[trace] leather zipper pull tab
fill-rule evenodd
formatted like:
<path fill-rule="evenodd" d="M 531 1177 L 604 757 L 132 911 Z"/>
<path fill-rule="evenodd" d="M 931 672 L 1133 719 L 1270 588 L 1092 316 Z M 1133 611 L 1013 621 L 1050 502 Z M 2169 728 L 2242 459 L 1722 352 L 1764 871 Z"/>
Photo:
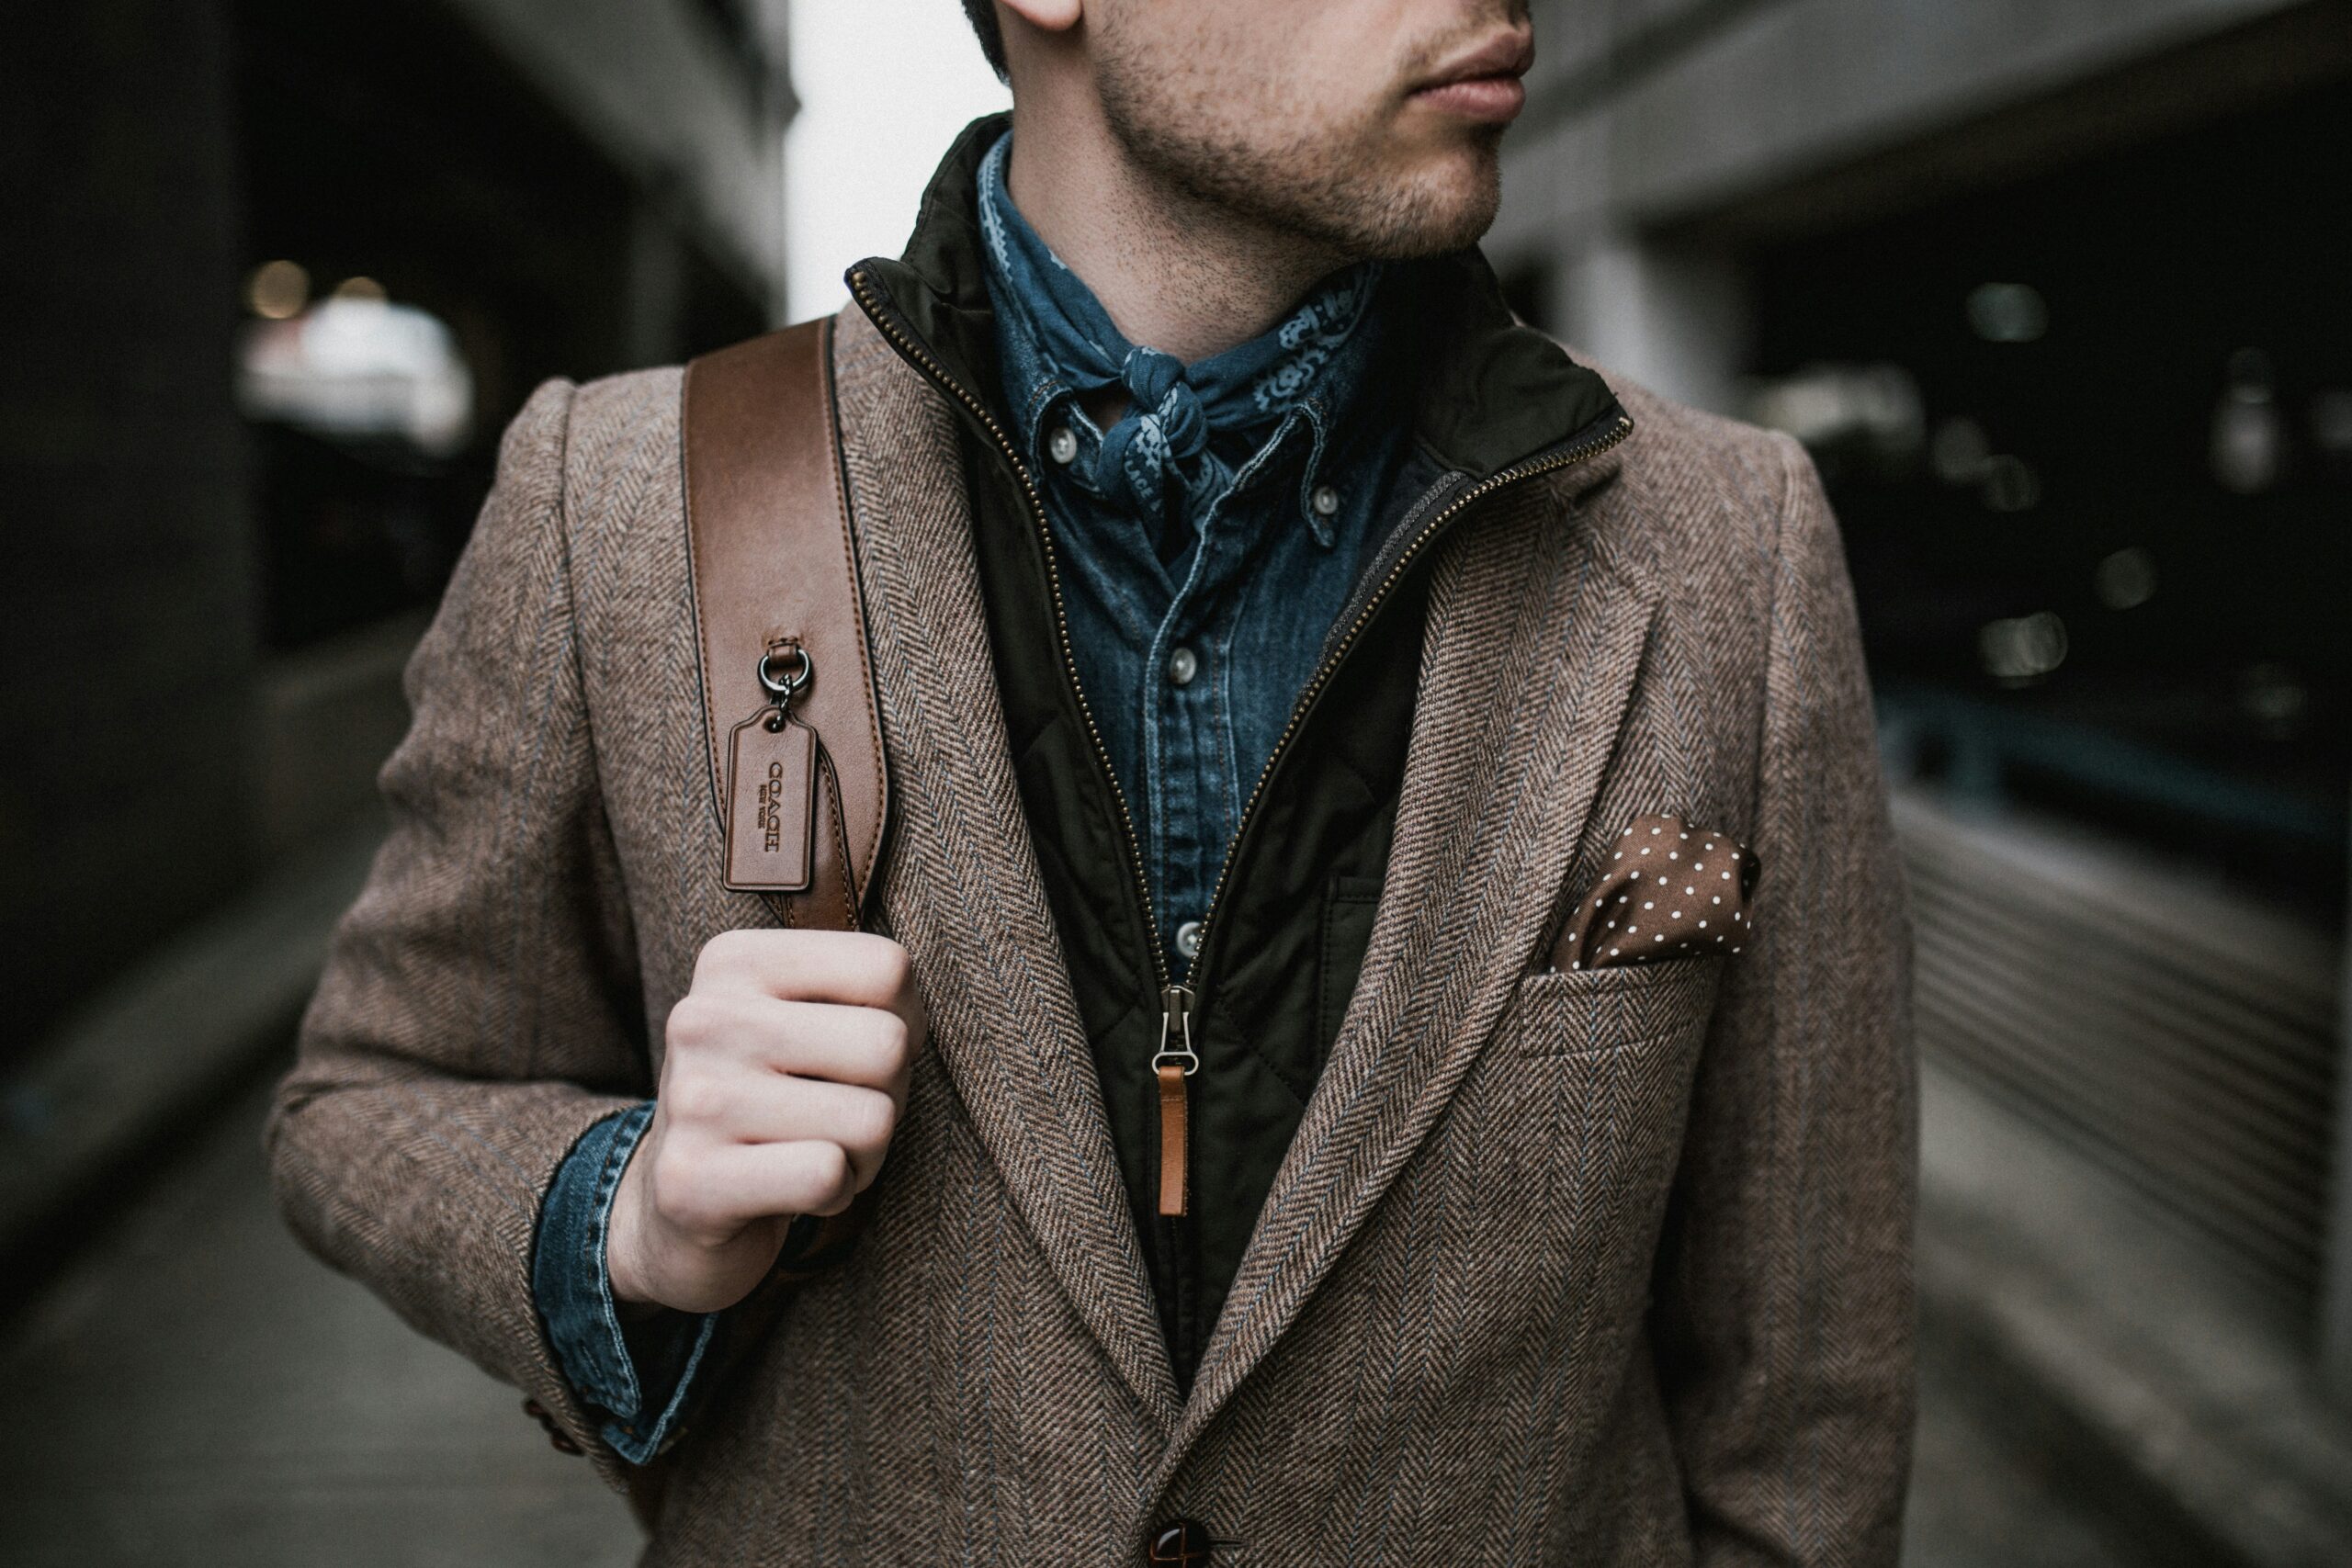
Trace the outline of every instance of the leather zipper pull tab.
<path fill-rule="evenodd" d="M 1152 1065 L 1158 1086 L 1159 1133 L 1159 1214 L 1168 1217 L 1182 1217 L 1188 1212 L 1189 1105 L 1186 1077 L 1199 1068 L 1199 1059 L 1192 1045 L 1190 1018 L 1195 1004 L 1195 994 L 1187 987 L 1170 984 L 1162 988 L 1162 1033 Z"/>

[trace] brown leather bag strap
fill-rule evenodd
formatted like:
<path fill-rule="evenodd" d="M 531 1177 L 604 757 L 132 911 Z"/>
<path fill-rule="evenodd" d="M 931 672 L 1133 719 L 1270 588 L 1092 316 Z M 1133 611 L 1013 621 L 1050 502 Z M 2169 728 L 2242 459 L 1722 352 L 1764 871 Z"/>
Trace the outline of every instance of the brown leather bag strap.
<path fill-rule="evenodd" d="M 723 831 L 743 833 L 761 803 L 756 781 L 730 779 L 730 736 L 777 701 L 759 678 L 763 660 L 779 649 L 805 650 L 812 678 L 787 704 L 791 716 L 816 733 L 813 863 L 803 886 L 749 883 L 775 897 L 787 925 L 856 930 L 882 848 L 888 814 L 888 773 L 855 564 L 854 536 L 840 458 L 831 367 L 832 321 L 827 318 L 782 330 L 693 360 L 685 368 L 681 420 L 690 582 L 696 623 L 712 796 Z M 731 886 L 745 886 L 731 865 L 721 870 Z"/>
<path fill-rule="evenodd" d="M 769 826 L 760 810 L 797 818 L 812 854 L 770 854 L 795 871 L 747 884 L 773 897 L 786 924 L 820 929 L 858 930 L 888 823 L 888 777 L 839 447 L 831 371 L 832 321 L 827 319 L 786 329 L 690 361 L 684 374 L 681 423 L 690 586 L 696 627 L 711 795 L 727 844 L 719 872 L 729 886 L 744 886 L 734 850 L 741 832 Z M 870 1214 L 878 1188 L 870 1186 L 848 1210 L 813 1224 L 752 1294 L 729 1312 L 717 1350 L 697 1380 L 704 1403 L 731 1385 L 735 1368 L 763 1342 L 800 1281 L 842 1259 Z M 815 799 L 788 791 L 790 810 L 761 794 L 760 780 L 730 778 L 739 744 L 763 732 L 771 739 L 763 759 L 795 758 Z M 672 1465 L 667 1454 L 628 1473 L 630 1506 L 648 1529 L 659 1516 Z M 781 705 L 761 679 L 762 661 L 780 648 L 808 654 L 810 680 Z M 798 660 L 786 656 L 770 666 L 789 672 Z"/>

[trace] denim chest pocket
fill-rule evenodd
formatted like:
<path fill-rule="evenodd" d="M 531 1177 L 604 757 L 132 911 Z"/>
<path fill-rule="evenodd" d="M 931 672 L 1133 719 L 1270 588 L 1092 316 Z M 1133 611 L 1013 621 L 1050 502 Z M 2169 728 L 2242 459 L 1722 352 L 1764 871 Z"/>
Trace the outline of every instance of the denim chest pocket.
<path fill-rule="evenodd" d="M 1719 954 L 1702 954 L 1660 962 L 1579 971 L 1543 971 L 1521 979 L 1498 1029 L 1498 1043 L 1508 1054 L 1524 1057 L 1565 1057 L 1606 1055 L 1636 1046 L 1692 1047 L 1706 1031 L 1727 958 Z"/>

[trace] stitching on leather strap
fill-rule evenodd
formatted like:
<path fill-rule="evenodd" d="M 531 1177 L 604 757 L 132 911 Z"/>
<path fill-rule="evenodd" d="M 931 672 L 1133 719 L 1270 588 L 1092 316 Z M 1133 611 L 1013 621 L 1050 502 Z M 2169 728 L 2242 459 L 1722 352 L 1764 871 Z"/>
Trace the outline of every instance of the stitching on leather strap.
<path fill-rule="evenodd" d="M 887 759 L 879 724 L 878 699 L 870 661 L 867 629 L 854 541 L 854 520 L 848 498 L 843 444 L 840 437 L 833 354 L 836 320 L 829 317 L 819 337 L 824 418 L 829 423 L 830 480 L 836 502 L 856 646 L 868 739 L 875 762 L 874 824 L 861 873 L 858 861 L 848 857 L 849 840 L 845 827 L 841 837 L 853 927 L 856 922 L 856 907 L 868 890 L 865 885 L 876 864 L 887 813 Z M 836 789 L 836 814 L 841 810 Z"/>
<path fill-rule="evenodd" d="M 708 755 L 712 810 L 722 829 L 726 820 L 726 782 L 715 693 L 711 690 L 712 653 L 708 623 L 701 601 L 701 558 L 697 536 L 694 473 L 689 437 L 696 366 L 690 361 L 681 378 L 679 437 L 684 524 L 687 546 L 689 604 L 694 617 L 700 658 L 695 672 Z"/>

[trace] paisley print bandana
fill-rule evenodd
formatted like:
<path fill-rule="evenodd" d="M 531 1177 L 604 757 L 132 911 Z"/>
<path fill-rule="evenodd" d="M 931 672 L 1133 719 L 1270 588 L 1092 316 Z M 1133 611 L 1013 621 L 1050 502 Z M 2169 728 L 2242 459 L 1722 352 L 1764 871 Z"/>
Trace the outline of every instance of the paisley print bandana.
<path fill-rule="evenodd" d="M 1382 270 L 1377 263 L 1358 264 L 1327 277 L 1275 329 L 1189 367 L 1164 352 L 1127 342 L 1088 287 L 1048 247 L 1013 206 L 1004 178 L 1012 141 L 1009 132 L 986 155 L 979 173 L 981 230 L 999 297 L 1016 311 L 1046 358 L 1077 393 L 1119 385 L 1128 392 L 1130 406 L 1104 433 L 1093 464 L 1093 485 L 1110 500 L 1156 524 L 1188 515 L 1231 487 L 1234 471 L 1212 448 L 1212 437 L 1269 428 L 1315 397 L 1320 374 L 1363 322 Z"/>

